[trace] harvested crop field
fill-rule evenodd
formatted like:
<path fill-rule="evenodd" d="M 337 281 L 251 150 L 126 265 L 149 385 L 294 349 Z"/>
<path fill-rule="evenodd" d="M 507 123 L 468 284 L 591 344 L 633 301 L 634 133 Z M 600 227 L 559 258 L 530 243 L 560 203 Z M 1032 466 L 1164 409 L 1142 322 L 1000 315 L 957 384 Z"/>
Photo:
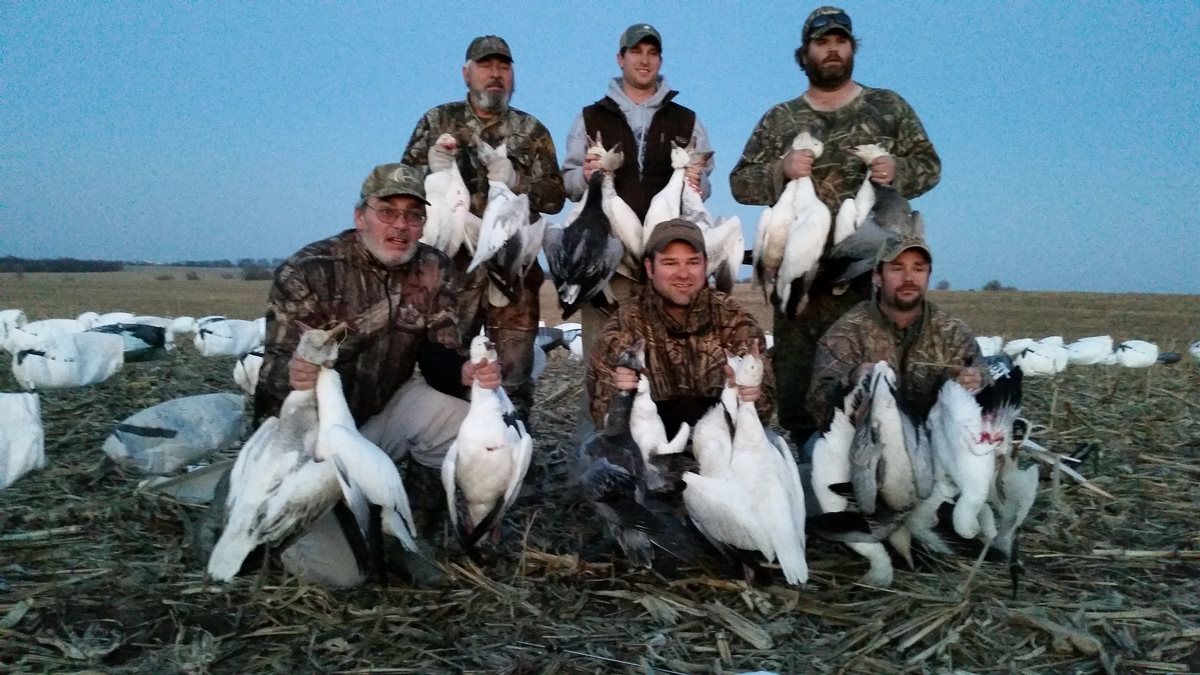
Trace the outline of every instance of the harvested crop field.
<path fill-rule="evenodd" d="M 911 572 L 899 565 L 892 590 L 857 585 L 866 563 L 840 546 L 809 539 L 810 582 L 800 590 L 783 585 L 749 587 L 716 555 L 634 571 L 621 557 L 595 553 L 598 527 L 567 485 L 566 465 L 584 369 L 557 350 L 540 384 L 533 418 L 536 474 L 543 488 L 510 512 L 487 568 L 477 568 L 450 543 L 439 559 L 452 581 L 442 590 L 413 590 L 402 582 L 341 592 L 305 583 L 275 567 L 222 586 L 205 583 L 190 531 L 205 510 L 137 486 L 142 477 L 121 471 L 99 449 L 114 424 L 140 409 L 177 396 L 233 390 L 232 358 L 203 358 L 187 343 L 163 360 L 131 364 L 100 386 L 42 393 L 48 465 L 0 493 L 0 670 L 5 672 L 214 673 L 732 673 L 759 669 L 787 673 L 1200 673 L 1200 371 L 1193 360 L 1143 370 L 1073 366 L 1057 379 L 1027 380 L 1024 416 L 1038 425 L 1033 438 L 1053 451 L 1071 453 L 1083 442 L 1099 445 L 1080 469 L 1092 482 L 1091 490 L 1042 467 L 1041 491 L 1020 541 L 1024 572 L 1014 599 L 1007 566 L 961 558 L 930 561 Z M 1140 337 L 1181 352 L 1200 335 L 1200 297 L 949 291 L 933 297 L 985 334 Z M 24 307 L 32 319 L 117 308 L 138 313 L 255 315 L 265 284 L 216 278 L 191 281 L 120 280 L 122 273 L 87 283 L 44 275 L 0 279 L 0 308 Z M 16 391 L 7 355 L 0 357 L 0 391 Z M 764 316 L 761 301 L 745 286 L 737 291 Z"/>

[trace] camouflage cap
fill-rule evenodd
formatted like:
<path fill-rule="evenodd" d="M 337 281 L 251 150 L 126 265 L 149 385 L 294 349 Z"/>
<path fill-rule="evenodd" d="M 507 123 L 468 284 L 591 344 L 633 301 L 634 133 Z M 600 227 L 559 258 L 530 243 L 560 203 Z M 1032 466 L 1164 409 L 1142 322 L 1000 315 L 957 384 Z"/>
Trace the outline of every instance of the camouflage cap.
<path fill-rule="evenodd" d="M 932 264 L 932 255 L 924 240 L 920 237 L 905 235 L 906 236 L 891 237 L 884 242 L 877 255 L 876 265 L 893 261 L 903 252 L 910 249 L 918 249 L 923 252 L 928 261 Z"/>
<path fill-rule="evenodd" d="M 376 167 L 364 181 L 360 195 L 360 201 L 364 203 L 371 197 L 383 198 L 401 195 L 413 196 L 427 205 L 422 170 L 402 164 L 384 164 Z"/>
<path fill-rule="evenodd" d="M 853 38 L 851 18 L 841 8 L 830 6 L 822 6 L 813 11 L 806 19 L 802 32 L 802 38 L 805 43 L 822 36 L 834 30 L 841 30 L 849 37 Z"/>
<path fill-rule="evenodd" d="M 620 39 L 619 46 L 619 50 L 631 49 L 641 42 L 645 41 L 652 42 L 660 51 L 662 48 L 662 41 L 660 33 L 651 25 L 644 23 L 630 25 L 622 34 Z"/>
<path fill-rule="evenodd" d="M 656 253 L 660 253 L 671 243 L 675 241 L 682 241 L 693 247 L 698 253 L 706 254 L 706 249 L 703 234 L 697 225 L 681 218 L 678 218 L 662 222 L 655 226 L 649 238 L 646 242 L 644 257 L 649 257 Z"/>
<path fill-rule="evenodd" d="M 466 60 L 471 61 L 478 61 L 490 56 L 501 56 L 512 62 L 512 55 L 509 47 L 505 40 L 495 35 L 487 35 L 475 38 L 470 44 L 466 52 Z"/>

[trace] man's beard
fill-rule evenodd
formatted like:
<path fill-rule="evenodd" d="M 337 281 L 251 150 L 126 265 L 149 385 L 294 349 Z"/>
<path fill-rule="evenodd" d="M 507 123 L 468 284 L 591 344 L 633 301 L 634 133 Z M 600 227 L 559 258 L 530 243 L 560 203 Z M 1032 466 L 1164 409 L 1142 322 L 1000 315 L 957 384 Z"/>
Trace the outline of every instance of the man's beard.
<path fill-rule="evenodd" d="M 823 90 L 834 90 L 851 80 L 854 66 L 854 55 L 850 54 L 845 61 L 830 63 L 827 58 L 824 64 L 816 64 L 810 59 L 805 60 L 804 70 L 813 88 Z"/>
<path fill-rule="evenodd" d="M 483 89 L 470 89 L 469 94 L 471 98 L 471 102 L 480 109 L 492 114 L 499 114 L 508 110 L 509 103 L 513 91 L 495 90 Z"/>
<path fill-rule="evenodd" d="M 900 301 L 897 296 L 899 291 L 909 289 L 897 289 L 897 293 L 887 294 L 883 294 L 883 302 L 889 307 L 900 312 L 909 312 L 921 306 L 925 300 L 925 293 L 919 293 L 915 298 L 910 301 Z"/>

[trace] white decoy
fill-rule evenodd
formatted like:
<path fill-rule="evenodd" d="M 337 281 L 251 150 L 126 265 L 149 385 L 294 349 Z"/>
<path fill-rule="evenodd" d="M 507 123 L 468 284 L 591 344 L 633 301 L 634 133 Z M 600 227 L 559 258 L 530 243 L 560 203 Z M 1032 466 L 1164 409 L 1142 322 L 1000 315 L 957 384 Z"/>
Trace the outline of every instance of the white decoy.
<path fill-rule="evenodd" d="M 811 191 L 815 197 L 810 176 L 789 181 L 775 204 L 765 210 L 759 220 L 753 254 L 754 284 L 763 288 L 764 296 L 768 296 L 774 289 L 777 273 L 784 260 L 786 245 L 801 207 L 806 202 L 807 192 Z M 818 158 L 823 152 L 824 145 L 807 131 L 803 131 L 792 140 L 791 148 L 796 151 L 809 150 Z M 799 197 L 802 184 L 807 184 L 804 200 Z"/>
<path fill-rule="evenodd" d="M 38 340 L 16 352 L 13 357 L 12 371 L 19 384 L 26 389 L 42 389 L 86 386 L 104 381 L 120 370 L 124 363 L 124 342 L 120 336 L 87 332 L 54 335 Z"/>
<path fill-rule="evenodd" d="M 807 583 L 808 571 L 805 555 L 805 501 L 797 464 L 787 444 L 780 438 L 776 441 L 767 438 L 754 402 L 739 401 L 733 440 L 731 471 L 739 483 L 754 494 L 752 509 L 770 544 L 768 551 L 760 550 L 768 561 L 777 560 L 789 584 Z M 735 375 L 735 384 L 742 387 L 755 387 L 761 385 L 764 369 L 761 357 L 752 352 L 742 357 Z"/>
<path fill-rule="evenodd" d="M 11 332 L 27 323 L 27 318 L 23 310 L 17 309 L 10 309 L 6 310 L 0 310 L 0 348 L 9 351 L 8 344 Z"/>
<path fill-rule="evenodd" d="M 75 320 L 85 325 L 87 330 L 99 324 L 100 314 L 92 311 L 86 311 L 77 316 Z"/>
<path fill-rule="evenodd" d="M 1044 345 L 1048 345 L 1061 347 L 1065 346 L 1065 341 L 1063 337 L 1059 336 L 1047 336 L 1038 341 Z"/>
<path fill-rule="evenodd" d="M 672 173 L 666 185 L 656 194 L 652 198 L 647 210 L 643 225 L 643 233 L 644 241 L 648 241 L 655 227 L 660 223 L 680 217 L 683 192 L 686 182 L 686 170 L 692 159 L 688 149 L 679 146 L 671 140 L 670 162 L 672 169 Z"/>
<path fill-rule="evenodd" d="M 111 312 L 98 315 L 92 327 L 129 323 L 131 322 L 135 315 L 128 312 Z"/>
<path fill-rule="evenodd" d="M 1189 354 L 1198 362 L 1200 362 L 1200 341 L 1196 341 L 1190 345 L 1189 350 Z"/>
<path fill-rule="evenodd" d="M 264 349 L 260 347 L 241 357 L 235 364 L 233 370 L 233 379 L 248 396 L 254 396 L 256 390 L 262 363 L 265 355 Z"/>
<path fill-rule="evenodd" d="M 1031 338 L 1018 338 L 1010 341 L 1004 344 L 1001 351 L 1010 357 L 1014 357 L 1036 342 Z"/>
<path fill-rule="evenodd" d="M 1149 367 L 1157 363 L 1159 351 L 1157 345 L 1146 341 L 1138 340 L 1127 340 L 1114 349 L 1117 364 L 1130 368 L 1142 368 Z"/>
<path fill-rule="evenodd" d="M 809 290 L 815 278 L 819 261 L 824 251 L 832 223 L 830 211 L 818 198 L 811 177 L 797 179 L 798 186 L 795 197 L 795 217 L 789 229 L 771 300 L 789 319 L 802 312 L 807 304 Z M 822 154 L 819 147 L 813 153 L 818 157 Z"/>
<path fill-rule="evenodd" d="M 1069 359 L 1069 353 L 1064 347 L 1038 342 L 1032 342 L 1022 350 L 1011 355 L 1014 363 L 1021 368 L 1026 376 L 1035 377 L 1052 377 L 1065 369 Z M 1004 352 L 1009 352 L 1007 344 Z"/>
<path fill-rule="evenodd" d="M 1109 335 L 1082 338 L 1067 346 L 1069 364 L 1074 365 L 1093 365 L 1102 363 L 1113 351 L 1113 340 Z"/>
<path fill-rule="evenodd" d="M 379 505 L 383 532 L 396 537 L 407 550 L 417 552 L 413 535 L 415 528 L 408 498 L 397 468 L 389 456 L 359 432 L 345 398 L 340 374 L 332 366 L 336 360 L 335 356 L 322 361 L 315 388 L 318 413 L 318 433 L 315 454 L 318 460 L 334 463 L 344 499 L 354 514 L 367 541 L 371 543 L 369 505 Z M 334 329 L 330 334 L 337 335 L 341 329 Z"/>
<path fill-rule="evenodd" d="M 989 337 L 981 336 L 976 336 L 976 341 L 983 357 L 993 356 L 1002 352 L 1003 342 L 1002 336 L 993 336 Z"/>
<path fill-rule="evenodd" d="M 18 479 L 30 471 L 43 468 L 45 464 L 44 441 L 44 431 L 40 414 L 40 403 L 37 395 L 28 393 L 0 393 L 0 490 L 9 487 Z"/>
<path fill-rule="evenodd" d="M 651 396 L 649 379 L 643 373 L 639 378 L 630 418 L 630 432 L 641 452 L 648 471 L 647 483 L 650 490 L 660 489 L 664 484 L 659 471 L 651 462 L 652 457 L 681 453 L 686 447 L 691 427 L 685 422 L 681 424 L 674 437 L 668 440 L 664 424 L 659 414 L 657 406 Z"/>
<path fill-rule="evenodd" d="M 245 399 L 241 394 L 215 393 L 183 397 L 163 402 L 134 414 L 117 425 L 106 439 L 101 449 L 120 466 L 158 475 L 170 474 L 217 451 L 234 445 L 240 436 L 244 421 L 243 413 Z"/>
<path fill-rule="evenodd" d="M 181 316 L 173 319 L 168 327 L 168 334 L 171 335 L 173 342 L 174 337 L 184 334 L 194 333 L 197 329 L 197 321 L 193 317 L 185 316 Z"/>
<path fill-rule="evenodd" d="M 6 349 L 14 356 L 20 351 L 30 348 L 41 340 L 58 336 L 84 332 L 88 328 L 87 324 L 76 319 L 47 319 L 25 323 L 10 328 Z"/>
<path fill-rule="evenodd" d="M 731 293 L 737 280 L 744 256 L 745 242 L 740 220 L 735 216 L 727 219 L 720 216 L 714 225 L 703 230 L 706 250 L 707 264 L 706 276 L 712 277 L 714 287 L 724 293 Z"/>
<path fill-rule="evenodd" d="M 867 175 L 856 194 L 853 198 L 848 198 L 842 202 L 835 219 L 833 241 L 835 245 L 846 239 L 860 226 L 864 223 L 871 211 L 876 199 L 874 186 L 871 182 L 869 166 L 875 159 L 888 155 L 887 151 L 875 144 L 855 146 L 850 152 L 868 165 Z"/>
<path fill-rule="evenodd" d="M 263 327 L 257 321 L 217 318 L 209 321 L 199 320 L 193 343 L 202 356 L 242 356 L 263 344 Z"/>
<path fill-rule="evenodd" d="M 516 500 L 532 457 L 532 441 L 503 387 L 492 390 L 482 387 L 476 377 L 472 384 L 470 407 L 442 464 L 441 475 L 449 508 L 450 519 L 468 552 L 475 557 L 475 546 L 481 538 L 498 527 L 502 517 Z M 471 363 L 496 362 L 497 356 L 494 346 L 484 335 L 473 337 L 470 349 Z M 465 521 L 460 527 L 457 494 L 461 491 L 466 508 Z"/>
<path fill-rule="evenodd" d="M 456 161 L 458 142 L 452 134 L 441 134 L 429 148 L 428 157 L 429 172 L 424 181 L 428 206 L 426 223 L 421 241 L 435 247 L 453 257 L 464 244 L 473 245 L 467 238 L 467 221 L 476 217 L 470 213 L 470 194 L 462 177 Z"/>
<path fill-rule="evenodd" d="M 136 362 L 150 360 L 156 358 L 166 351 L 166 329 L 158 326 L 137 323 L 100 324 L 87 331 L 115 335 L 122 338 L 124 346 L 124 362 Z"/>

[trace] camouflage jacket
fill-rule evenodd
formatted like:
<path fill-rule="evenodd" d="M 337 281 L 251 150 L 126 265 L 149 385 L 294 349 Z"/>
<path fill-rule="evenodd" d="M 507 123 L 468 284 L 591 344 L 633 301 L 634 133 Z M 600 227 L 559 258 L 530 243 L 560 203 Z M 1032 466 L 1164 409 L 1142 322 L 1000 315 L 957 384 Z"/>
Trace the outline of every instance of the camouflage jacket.
<path fill-rule="evenodd" d="M 461 174 L 471 195 L 471 212 L 478 216 L 483 214 L 489 189 L 486 169 L 478 159 L 477 141 L 481 140 L 494 147 L 505 141 L 517 178 L 516 194 L 529 194 L 531 211 L 551 214 L 558 213 L 562 208 L 567 195 L 559 168 L 554 143 L 548 130 L 533 116 L 512 108 L 497 117 L 485 119 L 478 116 L 465 100 L 445 104 L 431 109 L 417 123 L 401 161 L 405 164 L 416 167 L 427 167 L 429 148 L 442 133 L 449 133 L 458 140 L 458 163 Z"/>
<path fill-rule="evenodd" d="M 723 368 L 726 363 L 725 348 L 738 355 L 746 354 L 751 340 L 758 341 L 765 365 L 762 393 L 756 404 L 761 419 L 767 424 L 774 409 L 775 385 L 762 331 L 751 316 L 726 294 L 707 288 L 702 289 L 690 309 L 685 325 L 680 325 L 664 311 L 659 294 L 648 286 L 640 295 L 626 303 L 605 323 L 592 349 L 586 380 L 591 415 L 599 427 L 617 390 L 614 381 L 615 364 L 620 353 L 639 337 L 645 337 L 646 374 L 650 382 L 652 399 L 657 403 L 671 434 L 681 420 L 693 423 L 718 399 L 726 381 Z M 681 406 L 673 425 L 668 418 L 672 405 Z"/>
<path fill-rule="evenodd" d="M 358 425 L 380 411 L 398 388 L 411 377 L 418 362 L 429 385 L 450 394 L 463 395 L 466 390 L 461 384 L 461 368 L 466 359 L 458 335 L 456 288 L 450 280 L 451 261 L 440 251 L 421 243 L 412 261 L 392 271 L 378 264 L 360 242 L 356 230 L 348 230 L 333 237 L 311 244 L 287 260 L 278 270 L 268 300 L 265 353 L 255 398 L 255 422 L 278 413 L 283 400 L 291 390 L 287 367 L 305 326 L 324 329 L 345 321 L 350 329 L 340 346 L 336 368 L 341 375 L 347 401 Z"/>
<path fill-rule="evenodd" d="M 840 318 L 819 340 L 813 366 L 813 377 L 807 400 L 808 409 L 815 420 L 826 420 L 832 404 L 836 404 L 848 389 L 854 372 L 861 364 L 887 361 L 898 375 L 900 394 L 911 412 L 923 418 L 935 402 L 941 385 L 950 378 L 950 366 L 973 366 L 981 369 L 985 385 L 992 382 L 973 333 L 967 325 L 927 301 L 919 319 L 906 329 L 902 329 L 883 314 L 874 300 L 857 304 Z"/>
<path fill-rule="evenodd" d="M 813 180 L 817 195 L 835 215 L 842 201 L 854 195 L 867 175 L 867 166 L 849 151 L 858 145 L 877 143 L 895 157 L 897 174 L 891 184 L 905 198 L 912 199 L 932 189 L 940 180 L 941 162 L 918 117 L 904 99 L 891 90 L 863 87 L 862 92 L 850 102 L 835 111 L 819 111 L 810 106 L 803 96 L 774 106 L 759 121 L 730 176 L 732 194 L 739 203 L 750 205 L 774 205 L 787 183 L 782 171 L 782 157 L 787 154 L 795 136 L 806 129 L 824 144 L 824 152 L 813 162 Z"/>

